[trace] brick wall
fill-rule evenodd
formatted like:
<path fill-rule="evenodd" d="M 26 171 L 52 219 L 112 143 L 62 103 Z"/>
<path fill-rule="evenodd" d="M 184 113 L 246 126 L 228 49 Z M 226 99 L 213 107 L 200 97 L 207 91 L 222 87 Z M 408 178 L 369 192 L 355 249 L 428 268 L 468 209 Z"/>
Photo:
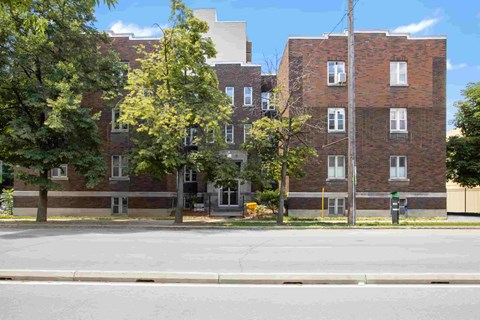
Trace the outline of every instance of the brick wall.
<path fill-rule="evenodd" d="M 389 192 L 393 191 L 408 192 L 445 193 L 445 140 L 446 102 L 445 98 L 446 84 L 446 39 L 409 39 L 405 36 L 388 36 L 384 33 L 357 33 L 355 37 L 356 73 L 356 111 L 358 192 Z M 327 126 L 328 108 L 345 108 L 345 118 L 348 119 L 348 86 L 327 86 L 327 61 L 345 61 L 345 69 L 348 70 L 347 36 L 331 36 L 327 39 L 289 39 L 281 66 L 288 62 L 289 68 L 281 67 L 277 78 L 281 85 L 294 81 L 293 70 L 298 70 L 301 63 L 302 86 L 300 90 L 303 105 L 309 108 L 315 122 L 324 125 L 314 134 L 313 141 L 319 156 L 307 164 L 307 177 L 300 179 L 290 179 L 289 192 L 320 192 L 324 186 L 326 192 L 347 192 L 347 181 L 328 181 L 327 155 L 347 155 L 347 141 L 338 142 L 328 147 L 323 146 L 347 137 L 346 133 L 328 133 Z M 393 155 L 407 156 L 407 177 L 409 181 L 395 182 L 389 181 L 389 159 Z M 407 108 L 408 134 L 396 135 L 390 133 L 390 108 Z M 390 61 L 407 61 L 408 86 L 402 87 L 390 86 Z M 445 208 L 443 199 L 437 200 L 417 198 L 413 204 L 423 208 Z M 358 207 L 376 209 L 385 206 L 385 201 L 361 199 Z M 301 199 L 308 204 L 318 201 Z"/>

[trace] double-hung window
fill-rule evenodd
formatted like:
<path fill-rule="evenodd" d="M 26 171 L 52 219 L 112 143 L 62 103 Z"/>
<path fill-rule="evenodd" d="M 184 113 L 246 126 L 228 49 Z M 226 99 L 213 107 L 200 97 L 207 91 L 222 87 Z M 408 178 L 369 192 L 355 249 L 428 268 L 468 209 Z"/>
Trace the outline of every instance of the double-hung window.
<path fill-rule="evenodd" d="M 273 104 L 270 103 L 271 95 L 273 95 L 269 92 L 262 92 L 262 110 L 264 111 L 268 111 L 273 110 L 275 109 L 273 105 Z"/>
<path fill-rule="evenodd" d="M 328 85 L 339 85 L 345 82 L 346 80 L 345 66 L 345 62 L 341 61 L 328 61 Z"/>
<path fill-rule="evenodd" d="M 390 131 L 393 132 L 407 132 L 407 109 L 403 108 L 393 108 L 391 109 L 390 110 Z"/>
<path fill-rule="evenodd" d="M 225 90 L 226 95 L 231 98 L 231 104 L 233 107 L 234 103 L 234 87 L 226 87 Z"/>
<path fill-rule="evenodd" d="M 244 105 L 246 106 L 250 106 L 254 103 L 252 103 L 253 100 L 252 95 L 253 97 L 253 92 L 252 87 L 244 87 Z"/>
<path fill-rule="evenodd" d="M 252 124 L 244 124 L 244 142 L 246 142 L 251 136 Z"/>
<path fill-rule="evenodd" d="M 407 84 L 407 62 L 391 61 L 390 64 L 390 85 L 393 86 L 406 86 Z"/>
<path fill-rule="evenodd" d="M 331 179 L 345 179 L 345 156 L 341 155 L 330 155 L 332 156 L 328 156 L 328 178 Z"/>
<path fill-rule="evenodd" d="M 225 142 L 231 144 L 235 143 L 234 142 L 234 126 L 231 124 L 227 124 L 229 125 L 225 125 Z"/>
<path fill-rule="evenodd" d="M 407 179 L 407 157 L 405 156 L 391 156 L 390 159 L 390 179 Z"/>
<path fill-rule="evenodd" d="M 329 108 L 328 111 L 328 132 L 344 132 L 345 130 L 345 109 L 343 108 Z"/>
<path fill-rule="evenodd" d="M 119 107 L 112 109 L 112 132 L 124 132 L 128 131 L 128 124 L 125 124 L 118 121 L 121 115 L 121 111 Z"/>
<path fill-rule="evenodd" d="M 184 178 L 184 182 L 197 182 L 197 172 L 193 170 L 186 168 L 185 167 Z"/>
<path fill-rule="evenodd" d="M 112 197 L 111 203 L 112 213 L 112 214 L 117 215 L 124 215 L 128 214 L 128 198 L 126 197 Z"/>
<path fill-rule="evenodd" d="M 198 129 L 196 128 L 187 128 L 186 131 L 186 135 L 184 139 L 184 144 L 187 146 L 195 145 L 196 143 L 195 139 L 196 140 L 198 133 Z"/>
<path fill-rule="evenodd" d="M 68 177 L 67 168 L 68 168 L 67 164 L 63 164 L 58 167 L 51 170 L 51 178 L 54 179 L 59 179 L 57 180 L 65 179 Z"/>
<path fill-rule="evenodd" d="M 344 215 L 345 213 L 345 199 L 343 198 L 329 198 L 328 201 L 328 211 L 329 215 Z"/>
<path fill-rule="evenodd" d="M 127 156 L 117 155 L 113 155 L 112 158 L 112 178 L 120 179 L 124 178 L 128 178 L 128 158 Z"/>

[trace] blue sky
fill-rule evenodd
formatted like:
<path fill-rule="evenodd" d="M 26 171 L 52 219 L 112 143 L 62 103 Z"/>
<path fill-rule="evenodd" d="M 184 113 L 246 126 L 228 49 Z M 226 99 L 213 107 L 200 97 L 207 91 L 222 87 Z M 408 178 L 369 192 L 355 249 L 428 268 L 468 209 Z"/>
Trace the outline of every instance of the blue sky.
<path fill-rule="evenodd" d="M 376 29 L 411 32 L 415 35 L 446 35 L 448 51 L 447 98 L 447 120 L 451 120 L 455 113 L 453 102 L 461 99 L 461 91 L 468 82 L 480 81 L 480 2 L 476 0 L 404 0 L 400 1 L 378 0 L 359 0 L 355 12 L 355 28 L 366 30 Z M 282 54 L 288 35 L 319 35 L 331 31 L 345 13 L 347 8 L 347 0 L 184 0 L 190 8 L 216 8 L 218 20 L 246 21 L 249 40 L 253 42 L 253 62 L 263 64 L 266 58 L 271 59 Z M 159 29 L 152 26 L 156 23 L 161 25 L 166 23 L 169 15 L 169 0 L 119 0 L 117 6 L 110 10 L 103 5 L 97 8 L 97 29 L 131 32 L 141 35 L 156 35 Z M 345 19 L 334 31 L 339 32 L 348 27 Z M 447 123 L 448 130 L 453 127 Z"/>

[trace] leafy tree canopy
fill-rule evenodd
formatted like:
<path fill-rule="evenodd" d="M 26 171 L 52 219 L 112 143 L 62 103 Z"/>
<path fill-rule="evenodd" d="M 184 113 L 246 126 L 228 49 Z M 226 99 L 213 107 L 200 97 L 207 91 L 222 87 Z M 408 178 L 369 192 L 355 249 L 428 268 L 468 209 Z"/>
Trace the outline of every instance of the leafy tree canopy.
<path fill-rule="evenodd" d="M 120 120 L 133 126 L 136 131 L 134 139 L 135 145 L 131 154 L 131 164 L 135 172 L 149 172 L 159 176 L 175 173 L 179 176 L 177 186 L 183 185 L 183 171 L 185 167 L 205 172 L 210 180 L 214 179 L 225 158 L 220 152 L 225 143 L 222 134 L 224 125 L 230 121 L 231 107 L 227 98 L 219 89 L 216 73 L 206 61 L 217 54 L 212 40 L 203 36 L 208 30 L 207 23 L 194 17 L 192 11 L 179 0 L 171 0 L 170 28 L 164 29 L 162 39 L 150 50 L 140 47 L 140 68 L 133 70 L 129 73 L 127 89 L 128 93 L 120 106 L 122 114 Z M 180 211 L 180 200 L 177 209 L 177 222 L 181 222 Z M 182 190 L 178 190 L 177 199 L 183 198 Z"/>
<path fill-rule="evenodd" d="M 54 186 L 48 178 L 48 170 L 63 164 L 71 165 L 86 178 L 87 185 L 92 186 L 99 182 L 106 170 L 102 155 L 99 150 L 100 140 L 97 123 L 100 114 L 93 114 L 91 106 L 82 103 L 84 94 L 100 90 L 106 100 L 118 95 L 124 83 L 121 75 L 124 70 L 117 54 L 110 49 L 108 36 L 97 31 L 93 26 L 95 1 L 79 0 L 32 0 L 21 2 L 19 6 L 0 3 L 0 150 L 3 160 L 11 164 L 30 169 L 22 173 L 20 177 L 29 183 L 37 184 L 44 193 L 41 197 L 46 197 L 46 191 Z M 36 22 L 40 20 L 44 22 L 40 27 Z"/>
<path fill-rule="evenodd" d="M 452 180 L 465 187 L 474 187 L 480 185 L 480 82 L 468 84 L 465 90 L 462 91 L 465 100 L 456 102 L 455 106 L 458 110 L 453 123 L 456 127 L 460 129 L 462 136 L 453 136 L 448 139 L 447 146 L 447 178 Z"/>

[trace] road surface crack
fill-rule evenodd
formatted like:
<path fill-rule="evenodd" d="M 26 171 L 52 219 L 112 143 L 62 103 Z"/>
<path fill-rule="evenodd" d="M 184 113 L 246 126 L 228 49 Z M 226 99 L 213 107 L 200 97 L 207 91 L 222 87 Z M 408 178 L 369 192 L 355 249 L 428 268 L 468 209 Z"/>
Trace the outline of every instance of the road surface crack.
<path fill-rule="evenodd" d="M 260 247 L 271 241 L 271 239 L 269 239 L 258 244 L 250 246 L 250 247 L 244 255 L 243 255 L 238 259 L 238 263 L 240 268 L 240 270 L 243 274 L 244 269 L 243 268 L 243 261 L 246 257 L 252 253 L 252 251 L 259 247 Z"/>

